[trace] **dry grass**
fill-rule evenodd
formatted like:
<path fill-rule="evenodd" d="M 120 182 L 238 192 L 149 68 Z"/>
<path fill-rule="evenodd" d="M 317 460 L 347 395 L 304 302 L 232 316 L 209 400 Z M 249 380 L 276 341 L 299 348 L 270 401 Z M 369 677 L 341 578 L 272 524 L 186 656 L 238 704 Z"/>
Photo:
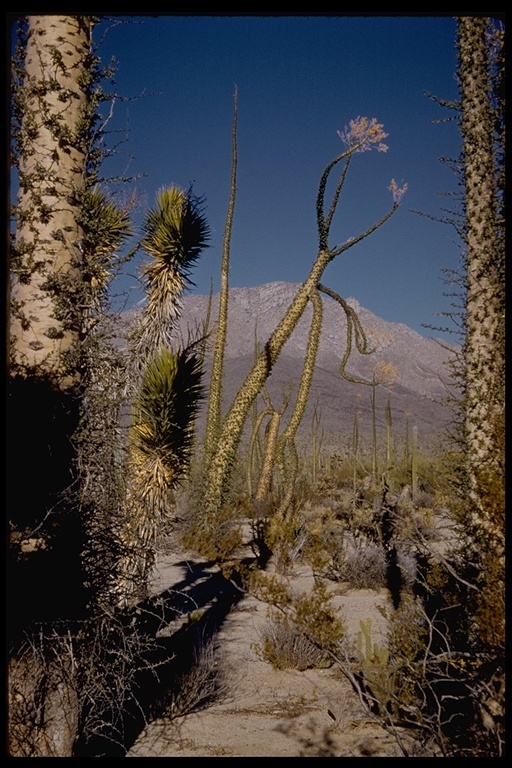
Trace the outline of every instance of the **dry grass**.
<path fill-rule="evenodd" d="M 325 667 L 330 665 L 326 653 L 315 645 L 306 637 L 297 631 L 288 621 L 274 618 L 269 620 L 260 634 L 260 641 L 259 650 L 262 658 L 276 669 L 295 669 L 302 671 L 313 668 Z"/>
<path fill-rule="evenodd" d="M 227 685 L 223 675 L 221 666 L 217 662 L 213 643 L 209 641 L 199 647 L 195 654 L 194 662 L 191 667 L 177 678 L 173 687 L 168 693 L 168 698 L 163 716 L 173 719 L 205 708 L 215 701 L 219 701 L 226 695 Z"/>

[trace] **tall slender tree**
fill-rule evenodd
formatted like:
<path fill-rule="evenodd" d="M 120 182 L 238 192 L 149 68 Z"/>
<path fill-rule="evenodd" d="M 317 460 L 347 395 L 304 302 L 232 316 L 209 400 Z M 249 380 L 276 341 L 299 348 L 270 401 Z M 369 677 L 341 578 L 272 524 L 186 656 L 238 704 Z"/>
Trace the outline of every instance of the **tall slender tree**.
<path fill-rule="evenodd" d="M 503 72 L 502 54 L 503 42 L 501 34 L 491 19 L 475 16 L 465 16 L 457 20 L 458 69 L 461 103 L 460 121 L 463 145 L 464 221 L 463 235 L 465 248 L 465 321 L 463 398 L 467 479 L 472 515 L 469 521 L 474 549 L 481 566 L 481 610 L 488 614 L 481 622 L 481 631 L 495 641 L 503 639 L 504 625 L 503 583 L 505 458 L 504 453 L 505 353 L 505 263 L 503 210 L 504 188 L 503 166 L 504 106 L 500 94 Z M 491 611 L 483 610 L 489 599 L 493 607 Z"/>
<path fill-rule="evenodd" d="M 238 158 L 237 147 L 238 93 L 235 87 L 234 100 L 234 111 L 232 127 L 232 157 L 229 200 L 224 233 L 221 268 L 221 284 L 219 296 L 219 306 L 212 369 L 210 380 L 205 437 L 204 460 L 208 466 L 215 450 L 221 427 L 221 410 L 223 373 L 228 323 L 229 283 L 229 270 L 231 237 L 236 198 L 236 185 Z"/>
<path fill-rule="evenodd" d="M 64 603 L 73 613 L 82 604 L 80 593 L 70 595 L 81 579 L 80 550 L 80 520 L 63 512 L 71 505 L 63 498 L 76 479 L 75 465 L 76 453 L 71 439 L 78 422 L 85 361 L 83 342 L 90 324 L 90 312 L 93 299 L 93 273 L 86 270 L 84 211 L 95 104 L 95 62 L 92 52 L 92 16 L 31 16 L 20 22 L 22 59 L 13 66 L 13 160 L 17 169 L 18 195 L 14 211 L 15 227 L 10 256 L 10 361 L 8 425 L 10 440 L 9 462 L 15 467 L 29 467 L 31 481 L 9 486 L 8 511 L 12 535 L 12 563 L 15 568 L 18 596 L 26 595 L 25 613 L 61 615 Z M 68 568 L 68 578 L 62 583 L 55 568 L 48 564 L 49 553 L 65 517 L 69 528 L 59 549 L 60 568 Z M 27 557 L 30 563 L 42 562 L 35 574 L 19 551 L 20 542 L 32 533 L 34 554 Z"/>
<path fill-rule="evenodd" d="M 188 463 L 194 418 L 201 391 L 199 340 L 178 351 L 171 346 L 182 294 L 187 285 L 190 270 L 209 234 L 198 198 L 173 186 L 160 192 L 156 208 L 146 215 L 142 245 L 151 258 L 142 271 L 149 299 L 128 349 L 134 364 L 107 341 L 108 286 L 123 258 L 116 252 L 131 233 L 128 204 L 120 207 L 98 184 L 98 168 L 104 153 L 101 130 L 96 130 L 103 74 L 92 45 L 93 16 L 30 16 L 22 27 L 23 56 L 15 69 L 13 155 L 18 171 L 19 191 L 14 217 L 16 226 L 11 249 L 11 314 L 9 407 L 12 469 L 28 465 L 32 481 L 11 489 L 8 512 L 11 530 L 10 584 L 15 585 L 10 603 L 11 674 L 10 699 L 14 713 L 10 723 L 11 743 L 18 755 L 69 756 L 79 728 L 107 730 L 111 711 L 121 712 L 141 653 L 138 638 L 113 674 L 109 667 L 117 656 L 118 625 L 103 648 L 105 624 L 116 625 L 115 611 L 121 586 L 123 599 L 134 595 L 133 585 L 126 587 L 127 561 L 141 576 L 136 586 L 147 577 L 156 535 L 170 508 L 169 499 Z M 128 460 L 123 468 L 124 445 L 119 439 L 119 413 L 125 380 L 134 415 L 128 442 Z M 104 681 L 117 674 L 118 702 Z M 30 622 L 37 619 L 38 644 L 30 640 Z M 98 706 L 104 721 L 89 713 Z"/>
<path fill-rule="evenodd" d="M 92 420 L 85 414 L 92 400 L 84 396 L 94 378 L 89 368 L 96 341 L 92 342 L 118 249 L 130 232 L 127 208 L 117 206 L 97 185 L 97 169 L 102 153 L 96 142 L 102 76 L 92 42 L 94 16 L 35 15 L 19 20 L 20 46 L 13 60 L 12 102 L 13 106 L 12 157 L 17 173 L 17 199 L 13 214 L 15 227 L 10 250 L 10 308 L 8 415 L 9 445 L 7 510 L 11 536 L 8 557 L 8 634 L 10 654 L 9 683 L 10 700 L 9 747 L 18 755 L 69 755 L 79 717 L 74 679 L 78 658 L 67 656 L 59 639 L 71 622 L 90 614 L 90 579 L 95 569 L 85 563 L 94 548 L 90 546 L 91 520 L 84 520 L 97 490 L 86 492 L 87 482 L 99 476 L 80 446 L 85 425 L 98 431 L 98 411 Z M 30 639 L 33 620 L 37 621 L 38 646 Z M 105 575 L 108 562 L 98 569 L 100 578 Z"/>
<path fill-rule="evenodd" d="M 38 377 L 45 376 L 62 391 L 76 385 L 80 374 L 76 351 L 82 333 L 84 281 L 81 215 L 91 131 L 86 119 L 91 96 L 90 88 L 91 38 L 94 19 L 88 16 L 28 16 L 23 82 L 16 92 L 16 100 L 19 129 L 16 134 L 16 159 L 18 170 L 18 194 L 15 241 L 11 256 L 11 315 L 10 342 L 12 371 L 25 377 L 35 371 Z"/>
<path fill-rule="evenodd" d="M 441 556 L 428 547 L 418 560 L 419 567 L 418 591 L 425 636 L 421 643 L 421 677 L 414 672 L 410 647 L 402 650 L 406 684 L 421 692 L 407 715 L 415 730 L 420 721 L 430 741 L 444 756 L 503 757 L 505 741 L 505 490 L 504 362 L 505 340 L 504 155 L 504 86 L 503 31 L 495 19 L 469 14 L 456 19 L 458 62 L 459 101 L 439 103 L 456 111 L 462 142 L 461 161 L 454 164 L 462 190 L 460 207 L 444 222 L 453 224 L 462 241 L 463 259 L 460 269 L 448 276 L 456 289 L 454 311 L 445 314 L 454 321 L 462 338 L 462 350 L 452 367 L 453 380 L 462 393 L 457 404 L 462 465 L 452 478 L 458 499 L 452 498 L 458 533 L 457 541 Z M 414 495 L 416 469 L 417 428 L 413 427 L 412 479 Z M 453 666 L 443 666 L 448 656 Z M 396 644 L 392 629 L 389 642 Z"/>
<path fill-rule="evenodd" d="M 318 253 L 308 276 L 298 291 L 281 321 L 269 338 L 236 396 L 225 417 L 211 462 L 207 468 L 205 495 L 205 505 L 206 519 L 213 519 L 222 506 L 225 499 L 231 470 L 245 422 L 251 406 L 268 378 L 283 347 L 302 316 L 317 287 L 328 264 L 339 255 L 370 235 L 387 221 L 397 209 L 406 187 L 400 188 L 393 180 L 390 187 L 393 195 L 393 206 L 383 217 L 365 231 L 340 246 L 329 246 L 331 227 L 351 160 L 355 154 L 377 148 L 380 152 L 388 150 L 383 140 L 387 135 L 375 118 L 360 117 L 350 122 L 350 126 L 338 134 L 347 147 L 329 163 L 321 176 L 317 197 Z M 342 169 L 328 209 L 325 200 L 327 183 L 333 171 L 341 164 Z"/>

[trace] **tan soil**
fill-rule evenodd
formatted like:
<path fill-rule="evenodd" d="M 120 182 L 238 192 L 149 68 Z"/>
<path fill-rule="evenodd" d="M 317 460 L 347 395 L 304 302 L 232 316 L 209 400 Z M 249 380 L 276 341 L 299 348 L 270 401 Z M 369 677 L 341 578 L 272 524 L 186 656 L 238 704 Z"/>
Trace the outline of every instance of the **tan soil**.
<path fill-rule="evenodd" d="M 243 598 L 231 612 L 220 629 L 214 645 L 214 663 L 219 666 L 224 693 L 205 709 L 175 718 L 163 717 L 148 724 L 128 753 L 126 757 L 178 757 L 355 756 L 400 756 L 395 740 L 366 714 L 356 694 L 337 666 L 303 671 L 276 669 L 261 659 L 257 647 L 268 616 L 268 606 L 249 595 Z M 334 601 L 345 621 L 349 638 L 354 643 L 360 628 L 360 621 L 371 618 L 373 640 L 382 644 L 387 623 L 377 607 L 387 605 L 389 598 L 386 590 L 351 590 L 344 584 L 328 582 Z M 157 563 L 152 589 L 154 595 L 177 584 L 183 577 L 186 565 L 170 555 L 161 554 Z M 302 567 L 294 572 L 292 581 L 293 589 L 302 592 L 310 588 L 312 583 L 311 572 Z"/>

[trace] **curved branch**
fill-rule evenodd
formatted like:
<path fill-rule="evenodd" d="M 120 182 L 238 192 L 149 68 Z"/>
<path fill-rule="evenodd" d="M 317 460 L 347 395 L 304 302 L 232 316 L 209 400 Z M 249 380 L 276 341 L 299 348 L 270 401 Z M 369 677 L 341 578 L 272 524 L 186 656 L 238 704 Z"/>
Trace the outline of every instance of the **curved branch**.
<path fill-rule="evenodd" d="M 291 501 L 295 475 L 298 465 L 294 440 L 297 431 L 303 418 L 311 389 L 323 320 L 323 305 L 317 289 L 311 295 L 310 299 L 313 306 L 313 313 L 302 374 L 295 404 L 291 417 L 279 441 L 277 456 L 280 471 L 285 479 L 285 485 L 286 489 L 285 496 L 277 512 L 277 516 L 284 516 Z M 285 456 L 286 447 L 291 451 L 291 463 L 286 467 Z"/>
<path fill-rule="evenodd" d="M 337 247 L 335 246 L 331 251 L 333 258 L 347 250 L 367 237 L 380 227 L 395 213 L 399 206 L 399 202 L 395 202 L 390 211 L 386 214 L 377 222 L 360 235 L 354 238 L 352 238 L 347 242 L 342 245 Z"/>
<path fill-rule="evenodd" d="M 375 383 L 350 376 L 347 372 L 346 368 L 352 349 L 352 340 L 354 339 L 358 352 L 363 355 L 371 355 L 375 350 L 369 350 L 367 347 L 367 338 L 358 316 L 354 309 L 349 305 L 347 301 L 334 291 L 326 286 L 319 283 L 318 290 L 328 295 L 341 305 L 345 313 L 347 322 L 346 347 L 340 366 L 340 374 L 346 380 L 351 382 L 371 386 Z"/>
<path fill-rule="evenodd" d="M 348 169 L 349 163 L 350 158 L 348 158 L 343 169 L 334 194 L 328 214 L 325 220 L 326 232 L 328 237 L 332 220 L 338 204 L 340 194 L 344 184 L 346 177 Z"/>
<path fill-rule="evenodd" d="M 327 165 L 321 177 L 318 190 L 316 206 L 317 214 L 317 224 L 319 240 L 319 249 L 323 250 L 327 249 L 330 222 L 332 215 L 324 219 L 324 203 L 326 186 L 329 175 L 332 170 L 339 162 L 345 158 L 347 159 L 346 167 L 342 175 L 344 181 L 353 150 L 347 150 L 336 157 Z"/>

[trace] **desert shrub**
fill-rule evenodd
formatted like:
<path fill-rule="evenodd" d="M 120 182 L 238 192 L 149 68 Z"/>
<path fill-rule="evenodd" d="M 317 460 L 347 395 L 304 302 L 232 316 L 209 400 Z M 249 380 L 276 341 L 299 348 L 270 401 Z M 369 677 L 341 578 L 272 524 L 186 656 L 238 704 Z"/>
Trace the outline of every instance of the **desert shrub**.
<path fill-rule="evenodd" d="M 459 605 L 444 601 L 434 612 L 420 599 L 408 595 L 390 619 L 389 647 L 394 687 L 391 710 L 393 720 L 415 734 L 416 749 L 420 748 L 424 756 L 463 757 L 474 757 L 497 754 L 499 747 L 493 743 L 496 734 L 486 728 L 484 715 L 477 702 L 489 678 L 485 659 L 472 652 L 467 643 L 461 640 L 463 627 L 459 623 L 464 619 Z"/>
<path fill-rule="evenodd" d="M 313 481 L 309 472 L 301 469 L 298 473 L 293 485 L 292 506 L 296 509 L 308 504 L 317 504 L 322 497 L 321 494 L 319 495 L 316 485 Z"/>
<path fill-rule="evenodd" d="M 353 457 L 349 455 L 345 456 L 338 454 L 332 454 L 327 460 L 318 479 L 317 483 L 319 491 L 322 491 L 324 496 L 332 493 L 336 494 L 340 489 L 354 490 L 354 480 L 357 486 L 362 487 L 371 476 L 372 470 L 372 464 L 371 460 L 363 456 L 354 465 L 354 461 Z"/>
<path fill-rule="evenodd" d="M 130 615 L 103 616 L 78 622 L 58 622 L 35 625 L 32 632 L 25 632 L 25 640 L 9 663 L 10 751 L 11 756 L 78 756 L 124 756 L 128 731 L 137 719 L 144 725 L 144 706 L 140 684 L 145 675 L 152 676 L 164 659 L 155 639 L 143 631 Z"/>
<path fill-rule="evenodd" d="M 456 473 L 460 471 L 460 467 L 462 459 L 460 455 L 456 453 L 445 451 L 438 454 L 426 457 L 419 456 L 418 467 L 418 490 L 430 494 L 453 491 L 453 478 Z"/>
<path fill-rule="evenodd" d="M 462 456 L 458 452 L 443 450 L 441 446 L 438 450 L 419 454 L 417 467 L 418 477 L 418 493 L 422 492 L 427 494 L 448 493 L 453 490 L 453 480 L 454 474 L 460 471 Z M 411 459 L 410 458 L 397 461 L 395 465 L 389 468 L 386 473 L 387 479 L 391 488 L 395 491 L 411 485 Z"/>
<path fill-rule="evenodd" d="M 311 590 L 297 594 L 293 594 L 288 583 L 279 575 L 270 575 L 256 570 L 252 575 L 249 587 L 251 592 L 259 599 L 270 604 L 272 611 L 271 616 L 274 622 L 281 622 L 284 628 L 283 633 L 292 636 L 299 635 L 321 650 L 324 656 L 335 651 L 346 635 L 345 623 L 339 611 L 332 606 L 332 596 L 328 593 L 325 583 L 319 579 L 315 579 Z"/>
<path fill-rule="evenodd" d="M 339 572 L 341 580 L 349 582 L 350 586 L 355 589 L 374 589 L 382 587 L 386 585 L 386 577 L 387 565 L 384 551 L 381 546 L 370 544 L 353 549 L 346 554 Z"/>
<path fill-rule="evenodd" d="M 360 546 L 347 553 L 342 562 L 338 576 L 339 580 L 347 581 L 353 589 L 376 589 L 389 586 L 389 577 L 388 573 L 389 563 L 385 550 L 381 545 L 368 543 L 364 546 Z M 402 588 L 410 590 L 414 586 L 416 570 L 416 556 L 406 548 L 398 547 L 396 551 L 396 558 L 401 577 Z"/>
<path fill-rule="evenodd" d="M 404 756 L 441 757 L 469 757 L 500 756 L 503 752 L 504 717 L 503 700 L 504 658 L 498 659 L 481 647 L 477 648 L 471 640 L 472 629 L 468 622 L 465 593 L 468 583 L 455 575 L 453 565 L 430 557 L 420 557 L 414 590 L 404 591 L 397 609 L 382 609 L 388 621 L 387 648 L 380 648 L 371 641 L 371 626 L 362 623 L 356 649 L 337 657 L 341 668 L 351 681 L 370 714 L 395 737 Z"/>
<path fill-rule="evenodd" d="M 417 504 L 416 508 L 412 510 L 411 514 L 407 517 L 410 530 L 409 534 L 412 541 L 417 540 L 418 536 L 421 540 L 432 541 L 437 538 L 436 515 L 436 511 L 432 505 L 424 506 Z M 405 540 L 408 532 L 404 530 L 403 539 Z"/>
<path fill-rule="evenodd" d="M 180 528 L 181 542 L 185 549 L 199 553 L 203 557 L 209 560 L 223 562 L 232 558 L 235 552 L 241 545 L 243 541 L 243 537 L 241 528 L 242 512 L 240 505 L 225 504 L 215 514 L 210 515 L 207 520 L 200 512 L 196 516 L 189 510 L 186 519 L 182 521 Z"/>
<path fill-rule="evenodd" d="M 219 700 L 226 694 L 227 686 L 221 667 L 217 662 L 213 641 L 209 640 L 199 645 L 195 651 L 192 665 L 175 677 L 172 687 L 168 690 L 162 713 L 162 717 L 177 718 L 205 708 L 215 701 Z"/>
<path fill-rule="evenodd" d="M 371 620 L 362 621 L 355 648 L 345 646 L 337 659 L 340 668 L 352 683 L 369 715 L 395 737 L 403 756 L 439 757 L 444 755 L 436 731 L 437 724 L 433 710 L 428 717 L 425 707 L 427 693 L 425 660 L 428 653 L 428 626 L 420 601 L 412 595 L 405 595 L 398 609 L 390 611 L 383 609 L 389 624 L 387 642 L 383 647 L 373 642 Z"/>
<path fill-rule="evenodd" d="M 267 527 L 266 540 L 273 553 L 277 570 L 285 575 L 298 561 L 308 564 L 316 575 L 331 575 L 334 565 L 342 555 L 344 536 L 344 525 L 339 522 L 335 509 L 331 506 L 306 504 L 296 511 L 290 510 L 286 515 L 272 517 Z"/>
<path fill-rule="evenodd" d="M 308 533 L 304 523 L 303 515 L 292 506 L 284 515 L 278 513 L 272 514 L 265 527 L 264 538 L 269 549 L 273 554 L 276 569 L 282 574 L 286 574 L 298 558 L 308 537 Z"/>
<path fill-rule="evenodd" d="M 336 508 L 337 517 L 344 526 L 347 532 L 351 534 L 355 541 L 361 540 L 365 544 L 368 539 L 376 542 L 379 538 L 379 528 L 375 518 L 375 492 L 369 493 L 365 491 L 364 498 L 358 499 L 352 498 L 350 504 L 340 505 Z"/>
<path fill-rule="evenodd" d="M 321 648 L 325 649 L 329 652 L 334 652 L 346 634 L 346 628 L 343 619 L 331 604 L 331 598 L 323 581 L 315 580 L 312 590 L 295 596 L 292 602 L 293 614 L 293 620 L 299 632 L 303 633 L 313 642 Z"/>
<path fill-rule="evenodd" d="M 304 635 L 298 632 L 296 628 L 290 621 L 288 617 L 277 614 L 268 620 L 260 635 L 260 641 L 258 648 L 263 659 L 277 669 L 295 669 L 302 671 L 312 668 L 325 666 L 331 663 L 326 653 L 319 648 Z"/>
<path fill-rule="evenodd" d="M 401 576 L 398 587 L 392 594 L 394 605 L 385 611 L 389 629 L 385 648 L 380 648 L 371 641 L 371 627 L 362 625 L 357 647 L 340 646 L 337 657 L 344 674 L 350 679 L 370 715 L 394 736 L 404 756 L 441 757 L 486 757 L 504 755 L 504 645 L 502 635 L 504 608 L 501 559 L 481 534 L 474 537 L 468 494 L 459 496 L 454 492 L 454 477 L 460 469 L 460 455 L 443 453 L 429 461 L 421 459 L 418 466 L 419 486 L 414 498 L 406 484 L 407 472 L 390 471 L 381 489 L 366 485 L 359 497 L 337 504 L 337 516 L 348 532 L 337 575 L 359 589 L 387 585 L 392 553 Z M 486 511 L 501 525 L 504 506 L 500 479 L 498 491 L 486 487 Z"/>
<path fill-rule="evenodd" d="M 301 550 L 302 559 L 309 564 L 315 574 L 331 575 L 342 555 L 344 544 L 344 526 L 337 520 L 335 511 L 331 508 L 326 506 L 318 506 L 309 510 L 305 510 L 303 523 L 304 541 Z"/>
<path fill-rule="evenodd" d="M 418 687 L 422 683 L 417 676 L 422 674 L 421 668 L 416 664 L 424 652 L 427 631 L 424 613 L 420 601 L 409 595 L 404 595 L 397 609 L 388 613 L 389 627 L 388 639 L 390 671 L 393 682 L 392 698 L 395 709 L 399 711 L 412 706 L 417 699 Z"/>
<path fill-rule="evenodd" d="M 10 757 L 57 757 L 63 754 L 71 754 L 72 746 L 77 732 L 79 716 L 79 699 L 76 673 L 73 661 L 73 639 L 54 633 L 49 637 L 41 632 L 37 634 L 27 634 L 16 655 L 9 660 L 8 677 L 9 734 L 8 753 Z"/>

